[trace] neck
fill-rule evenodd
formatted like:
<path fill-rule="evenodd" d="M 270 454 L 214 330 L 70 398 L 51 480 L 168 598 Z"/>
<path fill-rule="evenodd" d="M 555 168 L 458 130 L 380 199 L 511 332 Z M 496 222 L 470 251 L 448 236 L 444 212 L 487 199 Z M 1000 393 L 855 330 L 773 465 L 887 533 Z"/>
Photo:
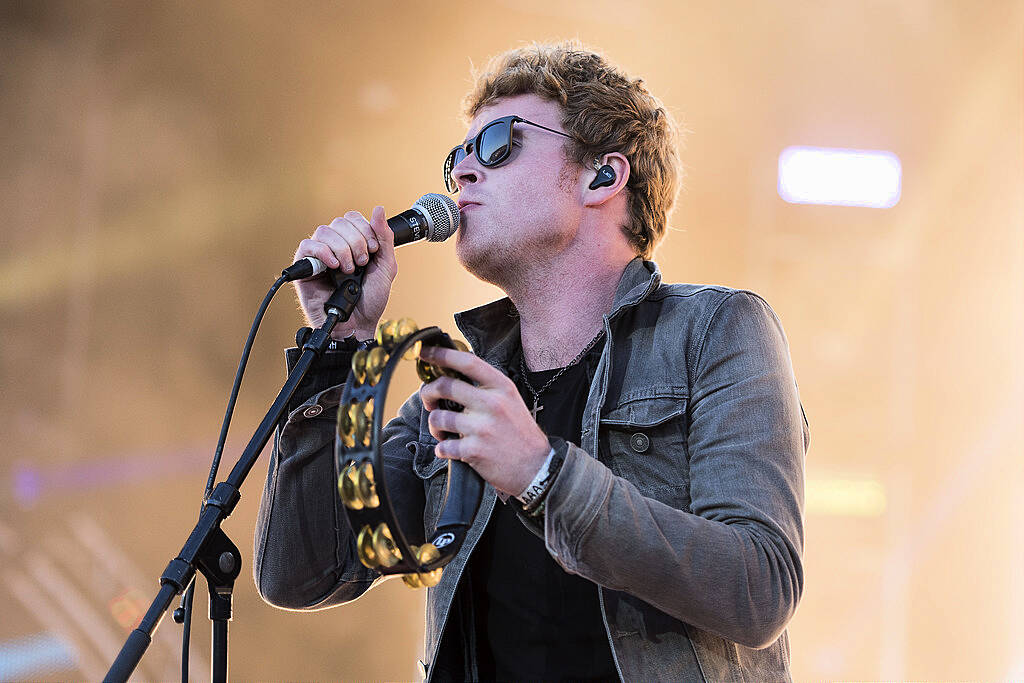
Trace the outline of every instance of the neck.
<path fill-rule="evenodd" d="M 557 258 L 545 262 L 532 264 L 520 273 L 523 277 L 506 287 L 506 292 L 516 307 L 521 321 L 521 339 L 526 365 L 532 372 L 562 367 L 569 364 L 603 328 L 603 316 L 611 311 L 617 286 L 628 259 L 618 258 L 579 259 Z"/>

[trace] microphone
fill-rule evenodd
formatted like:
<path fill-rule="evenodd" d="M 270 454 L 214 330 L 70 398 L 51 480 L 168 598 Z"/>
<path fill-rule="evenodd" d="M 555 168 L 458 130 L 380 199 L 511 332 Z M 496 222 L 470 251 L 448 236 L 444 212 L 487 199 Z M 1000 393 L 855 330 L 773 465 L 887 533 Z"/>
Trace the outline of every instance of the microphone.
<path fill-rule="evenodd" d="M 444 241 L 453 235 L 460 226 L 461 218 L 457 204 L 448 196 L 435 193 L 428 193 L 419 198 L 411 208 L 397 215 L 387 219 L 388 226 L 394 233 L 394 246 L 398 247 L 413 242 L 425 239 L 432 242 Z M 328 270 L 320 260 L 314 257 L 305 257 L 282 271 L 282 276 L 291 281 L 313 277 Z"/>

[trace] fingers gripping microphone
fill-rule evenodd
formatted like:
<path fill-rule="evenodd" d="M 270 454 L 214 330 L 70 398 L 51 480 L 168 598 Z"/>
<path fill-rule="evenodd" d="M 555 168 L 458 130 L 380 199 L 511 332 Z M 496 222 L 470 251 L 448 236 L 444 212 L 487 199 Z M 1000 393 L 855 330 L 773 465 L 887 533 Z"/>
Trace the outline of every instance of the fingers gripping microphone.
<path fill-rule="evenodd" d="M 386 220 L 394 235 L 394 243 L 396 247 L 425 239 L 432 242 L 444 241 L 453 235 L 460 227 L 460 214 L 457 205 L 450 197 L 435 193 L 428 193 L 419 198 L 411 208 Z M 306 256 L 284 270 L 281 274 L 289 281 L 303 279 L 319 275 L 327 270 L 326 266 L 318 259 Z"/>

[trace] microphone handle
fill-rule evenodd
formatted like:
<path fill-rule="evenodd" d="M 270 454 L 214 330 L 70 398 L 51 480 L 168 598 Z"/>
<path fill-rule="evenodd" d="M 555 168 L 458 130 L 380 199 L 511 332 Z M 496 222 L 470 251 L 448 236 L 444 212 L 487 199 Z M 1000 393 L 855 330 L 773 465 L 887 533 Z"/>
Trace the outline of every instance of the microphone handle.
<path fill-rule="evenodd" d="M 397 247 L 426 238 L 428 233 L 428 224 L 424 215 L 416 208 L 411 208 L 397 215 L 387 219 L 387 223 L 394 234 L 394 246 Z"/>
<path fill-rule="evenodd" d="M 422 213 L 415 208 L 411 208 L 386 220 L 387 224 L 394 234 L 394 242 L 395 248 L 427 237 L 428 225 Z M 282 271 L 282 276 L 288 281 L 311 278 L 329 270 L 324 263 L 312 256 L 301 259 Z"/>

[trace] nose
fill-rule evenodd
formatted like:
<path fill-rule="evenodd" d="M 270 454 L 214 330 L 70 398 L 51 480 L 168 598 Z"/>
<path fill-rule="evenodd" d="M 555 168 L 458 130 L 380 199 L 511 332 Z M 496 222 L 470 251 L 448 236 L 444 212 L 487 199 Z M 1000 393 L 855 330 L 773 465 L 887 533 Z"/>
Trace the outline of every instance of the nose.
<path fill-rule="evenodd" d="M 460 190 L 467 184 L 476 183 L 479 179 L 479 169 L 475 163 L 476 158 L 475 154 L 469 154 L 458 163 L 452 170 L 452 175 L 456 184 Z"/>

